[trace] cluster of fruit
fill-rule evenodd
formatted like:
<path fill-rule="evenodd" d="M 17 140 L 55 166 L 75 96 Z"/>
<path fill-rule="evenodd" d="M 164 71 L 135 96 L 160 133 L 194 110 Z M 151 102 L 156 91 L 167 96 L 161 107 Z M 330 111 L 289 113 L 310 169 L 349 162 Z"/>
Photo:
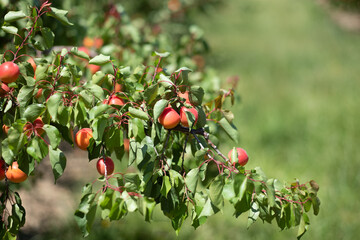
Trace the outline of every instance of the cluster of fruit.
<path fill-rule="evenodd" d="M 195 107 L 191 103 L 189 99 L 189 92 L 185 91 L 184 93 L 178 93 L 178 97 L 181 99 L 185 99 L 185 104 L 190 107 L 182 106 L 180 109 L 180 114 L 173 108 L 170 105 L 166 107 L 160 115 L 158 119 L 159 123 L 166 129 L 173 129 L 180 124 L 184 127 L 188 127 L 190 126 L 186 112 L 190 112 L 194 118 L 193 125 L 195 125 L 198 120 L 198 112 Z M 92 129 L 88 128 L 84 128 L 79 130 L 76 134 L 75 138 L 75 142 L 78 147 L 83 150 L 87 150 L 90 144 L 90 140 L 93 136 Z M 101 158 L 97 162 L 97 169 L 100 175 L 111 175 L 114 171 L 114 163 L 111 158 L 106 156 Z M 233 155 L 232 150 L 228 153 L 228 157 L 231 163 L 232 162 L 235 167 L 236 162 L 242 166 L 244 166 L 248 161 L 248 156 L 245 150 L 241 148 L 237 148 L 237 161 L 232 160 Z M 125 104 L 124 100 L 114 95 L 113 95 L 103 101 L 103 104 L 122 106 Z M 125 151 L 129 152 L 129 139 L 124 139 L 124 145 Z"/>

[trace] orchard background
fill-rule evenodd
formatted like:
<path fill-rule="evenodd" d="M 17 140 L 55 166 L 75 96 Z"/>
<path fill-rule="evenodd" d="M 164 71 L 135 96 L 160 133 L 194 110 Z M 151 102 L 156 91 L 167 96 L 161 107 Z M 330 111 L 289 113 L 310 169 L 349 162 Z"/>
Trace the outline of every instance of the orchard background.
<path fill-rule="evenodd" d="M 241 102 L 230 108 L 235 115 L 234 120 L 240 134 L 240 146 L 248 151 L 250 158 L 247 169 L 261 166 L 268 177 L 274 177 L 291 182 L 295 176 L 303 182 L 314 178 L 322 188 L 319 193 L 322 203 L 319 217 L 311 217 L 311 227 L 303 239 L 352 239 L 359 234 L 356 222 L 359 204 L 353 194 L 359 187 L 357 170 L 359 154 L 357 136 L 359 132 L 357 104 L 357 95 L 359 72 L 357 66 L 358 50 L 356 44 L 359 39 L 358 33 L 345 32 L 331 21 L 330 14 L 311 1 L 295 3 L 278 0 L 271 3 L 264 1 L 231 1 L 226 4 L 206 5 L 206 14 L 196 6 L 191 10 L 187 19 L 199 25 L 204 31 L 199 28 L 192 28 L 201 43 L 203 35 L 213 50 L 205 56 L 210 86 L 205 90 L 216 97 L 215 91 L 211 93 L 211 85 L 216 89 L 220 83 L 225 88 L 232 85 L 225 83 L 229 76 L 240 75 L 240 80 L 235 93 L 241 95 Z M 61 149 L 67 148 L 67 168 L 55 186 L 50 164 L 43 160 L 35 177 L 31 177 L 21 185 L 20 194 L 27 212 L 27 224 L 20 233 L 20 239 L 56 239 L 59 234 L 67 238 L 77 239 L 82 237 L 72 215 L 81 197 L 80 190 L 83 185 L 96 179 L 95 161 L 88 163 L 86 153 L 65 145 Z M 232 206 L 225 205 L 224 213 L 219 213 L 209 218 L 206 223 L 194 231 L 190 221 L 186 221 L 179 234 L 179 238 L 208 239 L 246 238 L 253 239 L 287 239 L 296 237 L 296 229 L 279 232 L 276 226 L 257 222 L 246 231 L 247 214 L 234 219 Z M 130 214 L 118 222 L 111 223 L 96 219 L 89 239 L 122 237 L 126 239 L 146 238 L 153 239 L 175 239 L 175 234 L 167 218 L 155 210 L 153 223 L 147 224 L 139 214 Z M 59 8 L 69 10 L 68 18 L 79 28 L 71 31 L 54 20 L 46 22 L 55 33 L 54 46 L 80 46 L 84 37 L 97 35 L 101 30 L 86 13 L 93 11 L 101 15 L 98 1 L 84 5 L 82 1 L 64 1 Z M 146 14 L 151 22 L 164 21 L 162 15 L 150 14 L 157 7 L 157 0 L 146 6 L 147 1 L 140 1 L 138 6 L 125 1 L 123 5 L 129 12 L 143 10 L 137 15 Z M 190 50 L 190 54 L 206 54 L 207 46 L 202 43 Z M 225 137 L 222 141 L 230 142 L 220 145 L 224 154 L 235 144 Z M 182 33 L 181 24 L 176 27 L 169 24 L 167 30 Z M 178 66 L 191 63 L 185 57 Z M 85 15 L 87 20 L 78 16 Z M 112 37 L 111 31 L 106 37 Z"/>

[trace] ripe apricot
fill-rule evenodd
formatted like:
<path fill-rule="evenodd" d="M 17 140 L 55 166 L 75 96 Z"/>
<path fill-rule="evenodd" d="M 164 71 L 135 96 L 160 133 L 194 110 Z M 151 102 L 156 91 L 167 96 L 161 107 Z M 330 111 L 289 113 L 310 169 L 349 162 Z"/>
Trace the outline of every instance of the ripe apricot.
<path fill-rule="evenodd" d="M 90 64 L 88 65 L 87 66 L 87 67 L 90 71 L 93 75 L 94 74 L 101 69 L 101 67 L 97 65 Z"/>
<path fill-rule="evenodd" d="M 90 142 L 89 142 L 93 135 L 92 132 L 93 131 L 89 128 L 82 128 L 84 129 L 80 129 L 76 134 L 75 138 L 75 142 L 78 147 L 83 150 L 87 150 L 87 146 L 88 147 Z"/>
<path fill-rule="evenodd" d="M 105 169 L 106 167 L 106 171 L 107 175 L 111 175 L 114 171 L 114 163 L 112 159 L 108 157 L 105 157 L 105 161 L 104 158 L 100 158 L 97 162 L 96 168 L 97 166 L 97 171 L 98 171 L 100 175 L 105 175 Z"/>
<path fill-rule="evenodd" d="M 109 99 L 109 104 L 112 105 L 116 105 L 123 106 L 125 104 L 123 99 L 120 98 L 116 96 L 112 96 L 110 100 Z"/>
<path fill-rule="evenodd" d="M 90 51 L 87 47 L 83 46 L 79 46 L 81 47 L 78 47 L 78 51 L 81 51 L 87 54 L 88 55 L 90 55 Z"/>
<path fill-rule="evenodd" d="M 116 92 L 120 92 L 123 91 L 123 86 L 121 84 L 117 83 L 116 83 L 114 87 L 114 91 Z"/>
<path fill-rule="evenodd" d="M 2 129 L 5 134 L 8 135 L 8 131 L 10 127 L 4 124 L 3 123 Z"/>
<path fill-rule="evenodd" d="M 36 99 L 40 98 L 42 95 L 42 93 L 43 89 L 41 88 L 39 89 L 38 90 L 35 96 L 33 97 Z"/>
<path fill-rule="evenodd" d="M 194 115 L 195 119 L 194 126 L 197 122 L 198 118 L 198 112 L 194 107 L 192 108 L 188 108 L 183 106 L 182 108 L 181 106 L 180 112 L 181 124 L 185 127 L 189 127 L 189 124 L 186 114 L 187 111 L 192 113 Z"/>
<path fill-rule="evenodd" d="M 185 99 L 186 101 L 186 103 L 190 103 L 189 97 L 189 93 L 190 92 L 186 91 L 183 93 L 179 92 L 178 95 L 180 97 Z"/>
<path fill-rule="evenodd" d="M 34 62 L 33 58 L 30 58 L 26 61 L 28 62 L 32 65 L 34 72 L 34 78 L 35 76 L 35 72 L 37 67 L 35 61 Z"/>
<path fill-rule="evenodd" d="M 235 166 L 236 163 L 238 163 L 242 166 L 246 165 L 246 162 L 247 164 L 249 158 L 248 155 L 244 149 L 238 147 L 237 149 L 236 147 L 238 157 L 238 161 L 237 162 L 232 160 L 231 158 L 232 156 L 232 151 L 233 149 L 229 151 L 228 156 L 228 157 L 234 166 Z"/>
<path fill-rule="evenodd" d="M 0 80 L 4 83 L 11 83 L 16 81 L 20 74 L 20 71 L 19 66 L 12 62 L 6 62 L 0 65 Z"/>
<path fill-rule="evenodd" d="M 94 38 L 94 42 L 93 46 L 97 49 L 101 48 L 103 45 L 103 39 L 101 38 L 96 37 Z"/>
<path fill-rule="evenodd" d="M 104 99 L 103 104 L 114 105 L 123 106 L 125 104 L 124 100 L 120 98 L 117 96 L 114 95 L 112 96 L 108 99 Z"/>
<path fill-rule="evenodd" d="M 5 177 L 5 169 L 6 167 L 5 162 L 1 157 L 0 162 L 0 180 L 3 180 Z"/>
<path fill-rule="evenodd" d="M 176 127 L 180 122 L 180 116 L 174 109 L 170 107 L 166 107 L 163 111 L 161 115 L 159 116 L 158 121 L 163 125 L 165 129 L 170 129 Z"/>
<path fill-rule="evenodd" d="M 129 146 L 130 142 L 129 139 L 124 139 L 124 150 L 127 152 L 129 152 Z"/>
<path fill-rule="evenodd" d="M 11 166 L 9 166 L 7 172 L 6 170 L 6 175 L 7 179 L 11 181 L 12 182 L 16 183 L 20 183 L 26 180 L 28 176 L 20 169 L 17 162 L 13 162 Z"/>
<path fill-rule="evenodd" d="M 171 0 L 169 1 L 168 2 L 168 9 L 173 12 L 176 12 L 180 10 L 181 8 L 181 2 L 178 0 Z"/>
<path fill-rule="evenodd" d="M 94 40 L 93 39 L 89 37 L 85 37 L 83 40 L 83 45 L 88 48 L 94 47 L 93 46 L 94 44 Z"/>

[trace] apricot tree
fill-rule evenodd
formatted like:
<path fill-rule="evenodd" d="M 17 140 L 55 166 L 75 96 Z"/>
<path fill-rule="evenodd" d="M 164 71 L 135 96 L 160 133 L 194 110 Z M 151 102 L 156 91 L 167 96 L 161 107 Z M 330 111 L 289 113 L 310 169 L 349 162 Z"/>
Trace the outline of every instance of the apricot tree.
<path fill-rule="evenodd" d="M 298 238 L 303 235 L 310 225 L 308 214 L 312 207 L 315 215 L 319 213 L 318 185 L 312 180 L 303 184 L 297 181 L 288 185 L 267 176 L 260 168 L 246 169 L 244 153 L 236 148 L 226 157 L 219 149 L 220 138 L 226 137 L 237 143 L 238 133 L 233 123 L 233 114 L 225 108 L 226 103 L 234 104 L 234 88 L 219 91 L 215 95 L 210 82 L 212 75 L 204 70 L 179 49 L 193 49 L 202 39 L 193 28 L 187 37 L 191 39 L 172 53 L 158 50 L 166 49 L 158 39 L 165 38 L 153 25 L 136 28 L 120 5 L 111 6 L 103 24 L 124 40 L 120 46 L 104 37 L 104 41 L 86 39 L 86 47 L 53 47 L 55 36 L 52 30 L 44 25 L 45 20 L 51 17 L 70 27 L 74 25 L 67 19 L 67 11 L 56 8 L 47 0 L 38 6 L 15 5 L 4 16 L 2 30 L 12 38 L 2 55 L 0 69 L 5 64 L 18 67 L 20 72 L 13 82 L 0 76 L 3 91 L 0 101 L 0 122 L 4 129 L 1 135 L 1 177 L 5 178 L 0 199 L 1 226 L 0 235 L 2 239 L 15 239 L 19 230 L 25 223 L 25 212 L 19 194 L 10 189 L 12 184 L 25 181 L 28 176 L 33 178 L 35 168 L 48 156 L 52 167 L 55 181 L 60 178 L 66 168 L 66 156 L 59 147 L 60 142 L 65 141 L 88 152 L 89 160 L 98 160 L 97 169 L 101 175 L 96 182 L 84 186 L 79 206 L 75 213 L 75 218 L 84 236 L 88 235 L 96 216 L 113 221 L 121 219 L 129 213 L 139 211 L 146 221 L 151 221 L 154 209 L 158 204 L 165 216 L 169 218 L 175 231 L 179 232 L 184 220 L 190 217 L 195 228 L 205 223 L 208 217 L 220 211 L 226 201 L 233 205 L 235 218 L 248 211 L 248 227 L 258 219 L 271 223 L 275 222 L 282 229 L 299 226 Z M 177 68 L 177 64 L 192 60 L 191 65 L 198 69 L 193 72 L 188 66 Z M 127 167 L 118 172 L 116 165 L 121 163 Z M 29 56 L 35 64 L 35 68 L 28 60 Z M 14 174 L 18 174 L 20 181 L 13 178 Z M 98 66 L 91 70 L 90 65 Z"/>

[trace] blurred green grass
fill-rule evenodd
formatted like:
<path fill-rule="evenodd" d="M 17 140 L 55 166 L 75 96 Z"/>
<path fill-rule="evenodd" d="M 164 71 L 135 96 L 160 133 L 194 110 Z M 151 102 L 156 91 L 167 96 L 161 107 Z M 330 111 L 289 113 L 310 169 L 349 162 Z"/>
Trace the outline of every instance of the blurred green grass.
<path fill-rule="evenodd" d="M 360 176 L 358 172 L 360 165 L 360 126 L 359 122 L 360 116 L 359 106 L 360 72 L 359 64 L 360 58 L 359 33 L 350 33 L 339 28 L 330 18 L 329 14 L 313 1 L 257 0 L 236 1 L 227 1 L 225 6 L 209 18 L 203 18 L 199 20 L 212 47 L 211 64 L 217 68 L 223 79 L 230 75 L 238 74 L 241 80 L 238 92 L 242 97 L 242 102 L 233 107 L 237 125 L 241 135 L 241 146 L 247 149 L 251 159 L 248 167 L 261 166 L 269 177 L 277 177 L 283 180 L 292 181 L 295 176 L 301 181 L 316 180 L 320 185 L 321 210 L 318 217 L 311 217 L 312 226 L 303 239 L 354 239 L 360 234 L 359 225 L 356 220 L 359 215 L 360 203 L 357 199 L 357 191 L 360 187 Z M 289 239 L 289 234 L 259 224 L 247 232 L 241 227 L 243 234 L 250 239 Z"/>
<path fill-rule="evenodd" d="M 311 224 L 310 229 L 303 239 L 356 239 L 360 234 L 358 219 L 360 206 L 357 196 L 360 185 L 360 175 L 357 171 L 360 167 L 360 117 L 358 92 L 360 88 L 360 44 L 360 34 L 347 32 L 339 28 L 322 8 L 311 0 L 296 1 L 278 0 L 228 0 L 223 7 L 213 10 L 211 14 L 197 17 L 197 22 L 204 30 L 213 50 L 207 61 L 217 69 L 224 82 L 229 75 L 240 75 L 240 82 L 237 92 L 243 100 L 232 108 L 241 137 L 240 145 L 247 150 L 250 156 L 249 169 L 260 165 L 268 176 L 291 182 L 295 177 L 304 182 L 314 179 L 320 186 L 319 196 L 322 202 L 319 216 L 310 215 Z M 280 232 L 275 223 L 271 225 L 258 222 L 246 230 L 246 215 L 236 219 L 232 216 L 232 210 L 228 205 L 223 212 L 210 218 L 206 224 L 194 231 L 187 220 L 178 239 L 295 239 L 297 229 Z M 138 214 L 130 215 L 122 221 L 108 225 L 97 222 L 89 239 L 176 239 L 169 220 L 156 213 L 153 224 L 145 223 Z M 82 239 L 73 219 L 69 219 L 69 225 L 52 231 L 52 236 L 37 236 L 32 239 L 57 239 L 56 234 L 61 233 L 63 239 Z M 232 143 L 223 148 L 226 153 Z"/>

